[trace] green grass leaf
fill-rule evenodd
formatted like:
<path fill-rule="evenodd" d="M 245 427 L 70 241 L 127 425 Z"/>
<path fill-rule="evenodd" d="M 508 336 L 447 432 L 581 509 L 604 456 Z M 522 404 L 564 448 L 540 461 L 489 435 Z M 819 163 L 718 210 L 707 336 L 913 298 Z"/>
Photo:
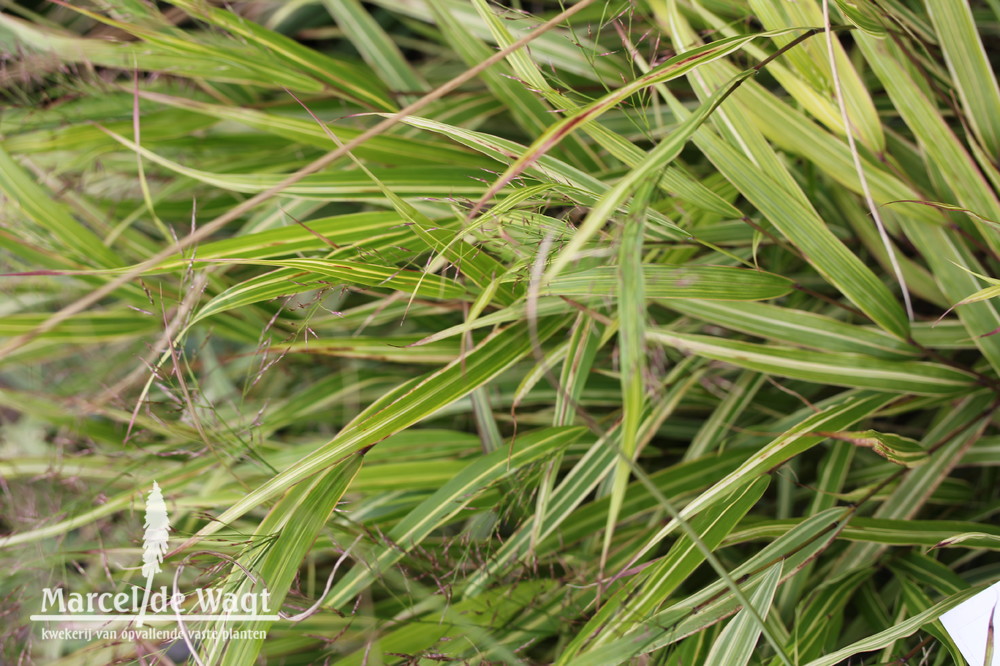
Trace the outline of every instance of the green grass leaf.
<path fill-rule="evenodd" d="M 975 377 L 969 373 L 944 365 L 922 362 L 885 360 L 856 354 L 830 352 L 818 353 L 786 347 L 748 343 L 708 336 L 676 333 L 663 329 L 648 332 L 650 339 L 679 350 L 756 371 L 819 383 L 859 388 L 867 388 L 894 393 L 925 395 L 952 395 L 966 393 L 975 388 Z"/>

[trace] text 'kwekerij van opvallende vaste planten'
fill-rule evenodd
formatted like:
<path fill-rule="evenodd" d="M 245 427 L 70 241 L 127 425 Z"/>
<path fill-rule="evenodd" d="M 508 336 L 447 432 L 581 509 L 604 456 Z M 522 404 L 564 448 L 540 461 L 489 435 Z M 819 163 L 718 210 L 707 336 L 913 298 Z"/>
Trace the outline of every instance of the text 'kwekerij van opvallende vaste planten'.
<path fill-rule="evenodd" d="M 79 0 L 0 2 L 0 549 L 3 664 L 325 664 L 794 665 L 991 663 L 997 653 L 992 585 L 1000 579 L 1000 195 L 1000 3 L 995 0 L 372 0 Z"/>

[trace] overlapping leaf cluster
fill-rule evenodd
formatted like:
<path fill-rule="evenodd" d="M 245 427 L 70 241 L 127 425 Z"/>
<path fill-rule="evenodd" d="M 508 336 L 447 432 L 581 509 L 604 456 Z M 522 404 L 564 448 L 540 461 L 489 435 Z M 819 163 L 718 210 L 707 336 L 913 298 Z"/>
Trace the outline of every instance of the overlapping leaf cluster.
<path fill-rule="evenodd" d="M 37 663 L 139 663 L 169 646 L 41 641 L 27 620 L 46 584 L 88 591 L 138 584 L 141 498 L 155 480 L 163 490 L 174 532 L 164 568 L 183 566 L 182 584 L 248 592 L 262 581 L 294 621 L 256 622 L 269 639 L 198 642 L 198 663 L 394 663 L 725 664 L 952 663 L 960 657 L 936 617 L 1000 575 L 997 482 L 1000 327 L 995 276 L 1000 268 L 1000 95 L 985 46 L 996 42 L 1000 5 L 957 0 L 707 0 L 593 1 L 565 7 L 543 2 L 504 7 L 482 0 L 322 0 L 238 2 L 114 0 L 89 3 L 3 2 L 0 25 L 6 107 L 0 114 L 0 253 L 4 266 L 0 359 L 2 443 L 5 651 Z"/>

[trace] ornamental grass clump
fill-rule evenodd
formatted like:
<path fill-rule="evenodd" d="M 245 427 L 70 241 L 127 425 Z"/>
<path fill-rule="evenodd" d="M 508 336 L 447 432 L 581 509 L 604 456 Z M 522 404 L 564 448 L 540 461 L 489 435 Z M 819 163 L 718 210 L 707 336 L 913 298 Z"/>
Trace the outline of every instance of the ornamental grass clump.
<path fill-rule="evenodd" d="M 0 113 L 0 404 L 3 663 L 382 664 L 464 663 L 585 664 L 954 664 L 963 657 L 937 618 L 999 579 L 1000 341 L 1000 95 L 994 73 L 1000 6 L 993 0 L 689 0 L 492 3 L 486 0 L 110 1 L 1 3 L 4 108 Z M 179 602 L 84 620 L 58 599 L 141 598 L 154 592 Z M 241 599 L 239 608 L 203 608 L 203 599 Z"/>

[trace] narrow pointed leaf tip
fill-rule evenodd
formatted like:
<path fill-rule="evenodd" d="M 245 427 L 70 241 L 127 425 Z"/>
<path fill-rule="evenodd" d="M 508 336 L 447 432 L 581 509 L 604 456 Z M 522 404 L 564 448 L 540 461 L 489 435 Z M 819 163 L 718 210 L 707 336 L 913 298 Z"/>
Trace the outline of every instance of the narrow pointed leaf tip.
<path fill-rule="evenodd" d="M 890 433 L 883 433 L 872 430 L 864 431 L 845 431 L 833 433 L 821 433 L 835 440 L 844 441 L 859 447 L 870 449 L 879 455 L 893 463 L 906 467 L 914 467 L 922 465 L 929 461 L 929 453 L 919 442 L 913 439 Z"/>

